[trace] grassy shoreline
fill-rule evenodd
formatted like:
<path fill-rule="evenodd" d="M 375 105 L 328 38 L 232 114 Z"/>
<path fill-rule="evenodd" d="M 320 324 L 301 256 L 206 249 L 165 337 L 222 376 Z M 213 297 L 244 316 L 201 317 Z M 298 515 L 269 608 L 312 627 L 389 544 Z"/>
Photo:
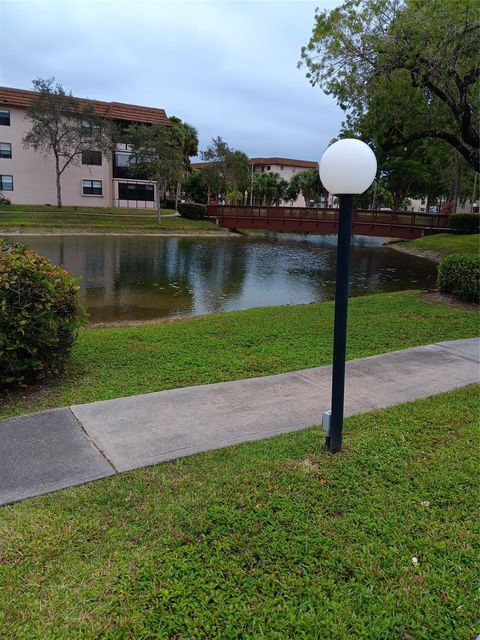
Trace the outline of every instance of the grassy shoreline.
<path fill-rule="evenodd" d="M 476 472 L 478 465 L 478 388 L 472 387 L 345 420 L 345 452 L 332 456 L 322 451 L 323 430 L 315 428 L 158 465 L 35 498 L 0 510 L 3 578 L 0 635 L 6 638 L 157 638 L 232 640 L 240 638 L 370 640 L 392 639 L 473 638 L 477 632 L 478 592 L 476 588 L 477 503 Z"/>
<path fill-rule="evenodd" d="M 0 396 L 0 419 L 46 409 L 168 389 L 279 373 L 331 363 L 334 303 L 326 302 L 321 304 L 261 308 L 197 317 L 192 319 L 130 327 L 82 328 L 63 376 L 44 384 Z M 347 358 L 353 359 L 430 343 L 477 336 L 479 332 L 478 317 L 474 310 L 456 308 L 424 299 L 419 292 L 409 291 L 357 297 L 350 300 Z"/>
<path fill-rule="evenodd" d="M 442 233 L 428 236 L 408 241 L 403 240 L 391 242 L 389 246 L 394 249 L 417 256 L 430 258 L 438 262 L 444 257 L 454 253 L 458 253 L 473 257 L 478 257 L 480 252 L 480 236 L 476 234 L 467 235 Z"/>
<path fill-rule="evenodd" d="M 225 230 L 216 226 L 214 222 L 207 220 L 191 220 L 177 216 L 171 216 L 176 212 L 164 209 L 160 224 L 157 223 L 155 212 L 146 213 L 144 209 L 136 210 L 127 209 L 97 210 L 89 208 L 63 208 L 59 210 L 55 208 L 24 209 L 12 211 L 3 206 L 0 210 L 0 234 L 7 235 L 11 233 L 45 232 L 52 231 L 56 233 L 116 233 L 193 234 L 197 233 L 226 234 Z"/>

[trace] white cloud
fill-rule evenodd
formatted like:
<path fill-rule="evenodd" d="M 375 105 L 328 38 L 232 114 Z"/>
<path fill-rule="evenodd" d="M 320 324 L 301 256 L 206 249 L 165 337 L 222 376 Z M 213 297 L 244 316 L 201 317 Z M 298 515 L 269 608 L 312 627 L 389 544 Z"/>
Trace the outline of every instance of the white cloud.
<path fill-rule="evenodd" d="M 14 2 L 7 0 L 0 5 L 0 82 L 9 86 L 30 88 L 32 78 L 53 76 L 75 95 L 163 107 L 170 114 L 178 115 L 198 128 L 203 147 L 212 136 L 220 135 L 233 146 L 253 155 L 281 155 L 308 159 L 319 157 L 330 139 L 337 134 L 342 115 L 331 99 L 309 85 L 302 70 L 296 68 L 301 46 L 307 42 L 313 25 L 315 2 L 142 2 L 126 1 Z"/>

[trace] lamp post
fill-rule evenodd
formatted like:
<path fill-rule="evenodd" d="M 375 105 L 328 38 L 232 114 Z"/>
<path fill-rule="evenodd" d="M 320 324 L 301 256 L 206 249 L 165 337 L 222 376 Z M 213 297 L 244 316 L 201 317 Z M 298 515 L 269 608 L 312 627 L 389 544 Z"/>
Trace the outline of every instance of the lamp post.
<path fill-rule="evenodd" d="M 377 165 L 375 155 L 368 145 L 357 139 L 342 139 L 330 146 L 322 156 L 319 169 L 321 182 L 330 193 L 340 196 L 340 205 L 338 227 L 335 304 L 333 359 L 331 412 L 327 421 L 326 438 L 326 446 L 330 452 L 339 452 L 342 447 L 344 404 L 346 339 L 349 279 L 349 266 L 352 220 L 352 206 L 353 196 L 365 192 L 371 185 L 376 175 Z"/>

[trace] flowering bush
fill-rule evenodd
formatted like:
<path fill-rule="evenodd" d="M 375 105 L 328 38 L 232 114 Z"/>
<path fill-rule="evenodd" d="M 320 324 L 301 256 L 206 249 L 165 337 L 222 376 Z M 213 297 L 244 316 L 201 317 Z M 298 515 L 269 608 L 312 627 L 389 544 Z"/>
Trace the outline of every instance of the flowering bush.
<path fill-rule="evenodd" d="M 78 331 L 81 321 L 81 310 L 78 304 L 78 282 L 62 268 L 54 265 L 34 251 L 22 245 L 0 240 L 0 386 L 15 385 L 21 386 L 62 370 Z"/>

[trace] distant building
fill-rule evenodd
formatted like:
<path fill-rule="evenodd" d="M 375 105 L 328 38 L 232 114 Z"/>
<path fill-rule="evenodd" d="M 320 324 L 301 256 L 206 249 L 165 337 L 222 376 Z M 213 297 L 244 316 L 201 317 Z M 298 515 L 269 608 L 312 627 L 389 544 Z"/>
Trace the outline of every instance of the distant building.
<path fill-rule="evenodd" d="M 410 211 L 418 213 L 451 213 L 453 203 L 444 201 L 439 208 L 437 204 L 429 205 L 427 211 L 427 197 L 425 196 L 421 198 L 414 198 L 410 199 L 410 205 L 406 208 Z M 479 213 L 479 204 L 475 201 L 472 203 L 468 198 L 464 201 L 458 201 L 456 211 L 458 213 Z"/>
<path fill-rule="evenodd" d="M 268 172 L 276 173 L 282 178 L 289 182 L 296 173 L 310 169 L 319 170 L 319 162 L 278 157 L 258 157 L 250 159 L 251 167 L 253 174 Z M 287 201 L 280 203 L 284 206 L 289 206 L 302 207 L 314 205 L 319 206 L 333 206 L 333 197 L 325 192 L 321 197 L 319 202 L 312 202 L 307 204 L 302 194 L 299 194 L 295 201 Z M 209 163 L 202 162 L 192 163 L 192 169 L 201 169 Z M 254 204 L 262 204 L 258 198 L 255 198 L 254 192 Z"/>
<path fill-rule="evenodd" d="M 31 125 L 26 118 L 26 110 L 38 96 L 37 92 L 4 87 L 0 87 L 0 192 L 14 204 L 57 205 L 54 158 L 23 147 L 22 138 Z M 129 166 L 130 152 L 127 144 L 119 142 L 114 153 L 109 157 L 99 152 L 84 153 L 78 163 L 70 165 L 62 176 L 62 201 L 65 206 L 124 207 L 155 208 L 156 185 L 151 181 L 138 177 Z M 123 127 L 136 123 L 148 124 L 159 123 L 169 126 L 170 122 L 163 109 L 113 102 L 79 99 L 80 103 L 92 106 L 97 116 L 111 119 Z M 162 197 L 169 191 L 164 188 Z"/>

